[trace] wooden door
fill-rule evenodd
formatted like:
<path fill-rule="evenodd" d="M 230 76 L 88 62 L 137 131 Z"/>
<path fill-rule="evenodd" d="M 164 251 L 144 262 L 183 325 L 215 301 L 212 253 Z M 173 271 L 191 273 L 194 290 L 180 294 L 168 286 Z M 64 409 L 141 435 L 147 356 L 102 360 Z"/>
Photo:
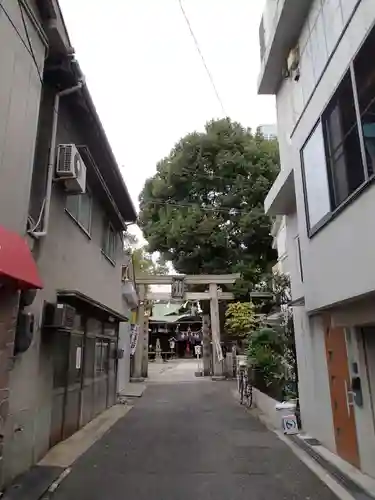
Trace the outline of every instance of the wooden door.
<path fill-rule="evenodd" d="M 339 456 L 353 465 L 359 468 L 359 458 L 355 419 L 354 409 L 354 405 L 351 394 L 351 382 L 348 364 L 348 359 L 344 328 L 340 327 L 331 327 L 328 320 L 325 327 L 325 340 L 329 378 L 333 420 L 337 452 Z"/>

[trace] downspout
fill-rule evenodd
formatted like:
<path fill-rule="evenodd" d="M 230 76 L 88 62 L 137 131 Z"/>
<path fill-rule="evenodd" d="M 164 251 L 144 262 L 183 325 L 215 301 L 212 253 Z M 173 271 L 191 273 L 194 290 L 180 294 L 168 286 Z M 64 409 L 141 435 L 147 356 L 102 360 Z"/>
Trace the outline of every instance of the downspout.
<path fill-rule="evenodd" d="M 82 81 L 76 85 L 57 93 L 54 100 L 53 111 L 52 129 L 48 164 L 46 193 L 42 208 L 43 212 L 42 227 L 41 231 L 30 231 L 29 234 L 33 237 L 38 239 L 46 236 L 48 231 L 52 190 L 52 186 L 53 182 L 56 151 L 56 144 L 60 99 L 65 96 L 69 95 L 79 90 L 84 86 Z"/>

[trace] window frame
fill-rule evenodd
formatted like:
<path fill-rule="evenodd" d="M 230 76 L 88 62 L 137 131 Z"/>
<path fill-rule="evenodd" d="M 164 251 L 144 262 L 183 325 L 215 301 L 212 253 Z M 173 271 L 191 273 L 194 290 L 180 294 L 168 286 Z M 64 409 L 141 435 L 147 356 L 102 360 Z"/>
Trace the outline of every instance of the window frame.
<path fill-rule="evenodd" d="M 357 57 L 367 39 L 366 37 L 358 51 L 350 62 L 338 84 L 332 93 L 327 103 L 300 150 L 300 156 L 302 179 L 306 221 L 307 233 L 310 239 L 338 215 L 370 186 L 375 180 L 375 172 L 370 175 L 367 163 L 363 131 L 357 89 L 357 85 L 354 66 Z M 348 73 L 349 72 L 353 95 L 356 120 L 355 125 L 358 131 L 360 150 L 360 158 L 364 171 L 364 181 L 344 200 L 339 205 L 335 206 L 333 195 L 334 184 L 332 176 L 333 174 L 328 155 L 329 147 L 328 143 L 327 128 L 323 118 L 330 107 L 337 92 Z M 303 153 L 305 146 L 315 131 L 320 122 L 322 124 L 327 174 L 330 197 L 331 209 L 319 222 L 311 227 L 309 217 L 308 201 Z"/>
<path fill-rule="evenodd" d="M 307 229 L 308 235 L 313 234 L 323 226 L 327 223 L 331 216 L 332 210 L 332 190 L 330 179 L 330 173 L 328 169 L 326 150 L 325 133 L 324 127 L 320 117 L 315 124 L 309 135 L 303 145 L 300 151 L 300 156 L 302 179 L 304 200 L 305 206 L 305 213 Z M 307 187 L 306 174 L 305 170 L 304 149 L 319 126 L 321 125 L 323 136 L 324 149 L 325 159 L 325 166 L 327 174 L 328 191 L 329 193 L 330 210 L 317 222 L 313 225 L 311 225 L 310 220 L 309 205 Z"/>
<path fill-rule="evenodd" d="M 104 219 L 104 228 L 102 248 L 102 252 L 104 256 L 108 259 L 111 264 L 115 266 L 116 264 L 117 244 L 118 246 L 117 237 L 117 233 L 112 223 L 108 219 Z M 112 256 L 109 249 L 110 245 L 109 238 L 112 231 L 114 237 L 113 244 L 114 242 L 113 249 L 113 254 Z"/>
<path fill-rule="evenodd" d="M 85 233 L 87 237 L 91 239 L 92 222 L 93 206 L 93 198 L 90 190 L 86 188 L 85 193 L 78 194 L 74 195 L 69 195 L 67 192 L 65 203 L 65 211 L 68 215 L 83 232 Z M 89 216 L 89 226 L 87 229 L 81 221 L 79 217 L 80 213 L 81 202 L 82 196 L 86 196 L 89 200 L 89 205 L 90 209 Z M 68 197 L 77 197 L 78 201 L 77 216 L 75 216 L 67 206 L 68 202 Z"/>

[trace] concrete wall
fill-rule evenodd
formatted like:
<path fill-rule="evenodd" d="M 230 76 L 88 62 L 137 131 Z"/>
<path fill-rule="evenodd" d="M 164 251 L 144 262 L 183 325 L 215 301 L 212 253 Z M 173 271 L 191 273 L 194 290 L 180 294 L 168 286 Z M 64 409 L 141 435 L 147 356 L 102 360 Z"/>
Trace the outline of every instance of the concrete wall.
<path fill-rule="evenodd" d="M 304 306 L 294 307 L 294 314 L 295 336 L 299 375 L 299 393 L 302 421 L 304 431 L 318 439 L 328 448 L 335 453 L 336 448 L 333 424 L 325 347 L 324 332 L 319 315 L 308 319 Z"/>
<path fill-rule="evenodd" d="M 15 25 L 22 37 L 22 41 L 1 9 L 0 14 L 0 118 L 0 224 L 20 233 L 24 233 L 26 226 L 34 152 L 37 129 L 41 86 L 41 82 L 38 73 L 43 74 L 44 61 L 46 48 L 34 25 L 25 11 L 25 18 L 35 57 L 39 68 L 37 69 L 29 52 L 26 48 L 28 44 L 18 4 L 13 0 L 2 0 L 2 5 Z"/>
<path fill-rule="evenodd" d="M 313 311 L 374 290 L 375 277 L 372 250 L 375 244 L 375 231 L 364 215 L 375 211 L 375 186 L 370 186 L 313 237 L 308 238 L 303 188 L 300 152 L 356 53 L 375 22 L 375 2 L 371 0 L 315 0 L 300 37 L 301 62 L 300 66 L 301 76 L 298 82 L 290 79 L 283 81 L 277 95 L 278 131 L 282 169 L 294 169 L 297 213 L 287 216 L 287 239 L 288 267 L 291 275 L 293 298 L 305 297 L 305 307 L 300 306 L 294 307 L 294 315 L 300 384 L 300 399 L 304 430 L 318 439 L 335 453 L 335 444 L 324 340 L 324 333 L 319 315 L 307 316 Z M 363 408 L 355 406 L 358 442 L 362 470 L 374 476 L 374 410 L 370 403 L 370 387 L 368 383 L 367 366 L 363 345 L 358 333 L 354 333 L 348 346 L 349 365 L 351 369 L 354 361 L 358 363 L 363 385 L 364 403 Z M 368 299 L 340 307 L 336 305 L 331 311 L 334 324 L 351 328 L 375 323 L 375 311 L 373 300 Z M 301 282 L 294 239 L 299 234 L 302 255 L 303 283 Z"/>
<path fill-rule="evenodd" d="M 375 387 L 370 387 L 370 380 L 374 381 L 375 365 L 375 345 L 374 341 L 375 335 L 375 328 L 370 328 L 365 330 L 363 336 L 360 328 L 348 328 L 346 331 L 346 338 L 350 373 L 353 377 L 353 363 L 357 363 L 359 368 L 359 374 L 362 384 L 363 402 L 363 406 L 354 405 L 356 427 L 361 469 L 368 474 L 375 478 L 375 464 L 374 460 L 375 452 L 375 439 L 373 397 L 375 396 L 374 391 Z M 366 341 L 367 351 L 365 355 L 365 349 L 364 340 Z"/>
<path fill-rule="evenodd" d="M 49 442 L 52 396 L 53 370 L 50 344 L 46 338 L 42 339 L 40 331 L 44 301 L 56 301 L 56 289 L 69 289 L 79 291 L 121 313 L 124 313 L 121 289 L 121 271 L 124 256 L 120 236 L 118 237 L 116 263 L 110 262 L 102 252 L 102 240 L 104 228 L 104 219 L 107 214 L 95 190 L 91 192 L 93 200 L 90 234 L 85 233 L 66 211 L 66 194 L 59 183 L 53 185 L 48 235 L 40 243 L 39 250 L 35 253 L 40 273 L 46 287 L 39 293 L 30 309 L 35 315 L 35 335 L 32 345 L 28 351 L 17 358 L 11 374 L 11 392 L 9 406 L 10 416 L 7 427 L 7 442 L 5 452 L 5 477 L 7 481 L 25 470 L 42 457 L 49 448 Z M 58 130 L 57 143 L 70 143 L 85 144 L 84 136 L 80 134 L 79 126 L 69 113 L 68 103 L 64 103 Z M 44 172 L 42 167 L 46 167 L 46 159 L 43 155 L 47 154 L 50 137 L 50 130 L 47 125 L 40 139 L 47 146 L 38 151 L 42 154 L 36 158 L 36 168 Z M 50 105 L 50 99 L 45 104 Z M 40 182 L 43 187 L 41 174 Z"/>
<path fill-rule="evenodd" d="M 272 427 L 280 429 L 281 427 L 281 417 L 274 407 L 280 402 L 272 398 L 255 388 L 253 388 L 253 392 L 254 404 L 266 418 L 268 425 L 269 423 Z"/>

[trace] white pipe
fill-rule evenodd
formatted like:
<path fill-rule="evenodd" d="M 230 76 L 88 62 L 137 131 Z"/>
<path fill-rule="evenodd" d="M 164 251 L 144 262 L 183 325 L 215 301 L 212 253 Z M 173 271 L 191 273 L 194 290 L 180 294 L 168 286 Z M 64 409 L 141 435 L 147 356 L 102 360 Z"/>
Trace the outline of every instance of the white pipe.
<path fill-rule="evenodd" d="M 47 236 L 50 214 L 50 210 L 52 190 L 56 152 L 56 146 L 57 132 L 59 112 L 60 98 L 73 93 L 81 89 L 83 85 L 83 82 L 79 82 L 78 84 L 70 88 L 64 90 L 56 94 L 53 109 L 53 115 L 51 139 L 50 146 L 49 159 L 47 173 L 47 179 L 46 194 L 44 202 L 43 225 L 41 231 L 31 231 L 30 234 L 36 238 L 41 238 Z"/>

